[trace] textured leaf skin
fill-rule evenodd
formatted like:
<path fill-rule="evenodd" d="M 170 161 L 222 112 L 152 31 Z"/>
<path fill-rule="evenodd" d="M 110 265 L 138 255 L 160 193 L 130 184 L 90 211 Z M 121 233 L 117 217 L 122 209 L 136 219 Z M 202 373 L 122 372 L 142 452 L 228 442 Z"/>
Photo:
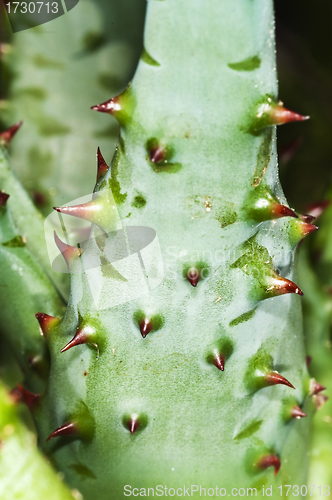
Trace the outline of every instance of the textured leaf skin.
<path fill-rule="evenodd" d="M 124 485 L 149 488 L 161 484 L 177 487 L 187 483 L 211 487 L 256 487 L 262 496 L 262 484 L 305 484 L 310 416 L 313 411 L 302 331 L 300 297 L 275 286 L 279 275 L 293 281 L 292 267 L 296 243 L 301 239 L 301 221 L 290 217 L 279 218 L 255 205 L 258 194 L 273 204 L 287 205 L 276 175 L 275 131 L 267 132 L 268 119 L 255 125 L 258 106 L 276 99 L 277 89 L 275 71 L 272 4 L 265 1 L 212 2 L 208 11 L 202 2 L 169 2 L 150 1 L 144 47 L 149 56 L 142 59 L 131 87 L 119 100 L 121 108 L 118 117 L 122 125 L 120 144 L 110 170 L 96 188 L 111 187 L 121 216 L 127 224 L 152 227 L 157 231 L 165 264 L 165 280 L 154 292 L 108 310 L 94 304 L 85 274 L 79 274 L 80 259 L 72 263 L 71 295 L 66 316 L 47 338 L 52 360 L 49 386 L 36 417 L 42 443 L 56 429 L 72 421 L 77 435 L 54 438 L 45 446 L 72 485 L 80 484 L 85 498 L 108 499 L 111 491 L 113 498 L 122 498 Z M 143 337 L 136 319 L 141 310 L 148 317 L 161 316 L 163 326 Z M 89 343 L 59 353 L 84 323 L 93 333 Z M 214 350 L 230 345 L 223 372 L 209 361 Z M 251 71 L 240 71 L 228 66 L 257 55 L 262 62 Z M 209 271 L 194 287 L 184 276 L 189 265 Z M 273 467 L 259 469 L 259 462 L 267 455 L 280 457 L 281 470 L 274 478 Z M 277 370 L 295 387 L 273 386 L 267 377 L 271 370 Z M 293 405 L 300 405 L 309 416 L 299 421 L 289 417 Z M 117 288 L 117 282 L 104 279 L 100 282 Z M 85 255 L 93 252 L 93 235 Z M 146 201 L 137 207 L 137 197 Z"/>
<path fill-rule="evenodd" d="M 32 432 L 27 429 L 20 419 L 17 406 L 7 392 L 1 382 L 0 389 L 0 437 L 1 441 L 0 464 L 0 495 L 2 500 L 43 500 L 47 498 L 51 500 L 73 500 L 75 498 L 67 488 L 61 481 L 52 467 L 45 459 L 37 448 L 36 439 Z M 76 495 L 76 498 L 82 498 Z"/>
<path fill-rule="evenodd" d="M 12 231 L 6 236 L 9 240 L 10 236 L 19 235 L 25 236 L 26 246 L 39 262 L 40 268 L 40 273 L 45 273 L 56 288 L 63 297 L 67 297 L 69 285 L 67 275 L 58 273 L 51 268 L 46 246 L 44 231 L 44 223 L 43 216 L 33 203 L 31 199 L 12 170 L 8 152 L 5 146 L 0 146 L 0 189 L 10 195 L 6 206 L 11 215 L 7 222 L 7 217 L 4 217 L 4 225 L 8 225 L 10 220 Z M 7 213 L 4 209 L 0 215 L 1 216 Z M 2 242 L 6 241 L 2 237 Z M 18 137 L 15 137 L 14 143 Z"/>
<path fill-rule="evenodd" d="M 43 237 L 41 216 L 31 202 L 28 196 L 10 170 L 8 155 L 4 148 L 0 146 L 0 189 L 6 189 L 9 196 L 5 206 L 0 207 L 0 274 L 1 278 L 0 295 L 1 308 L 0 323 L 0 331 L 12 348 L 31 389 L 36 390 L 44 390 L 49 371 L 49 356 L 44 339 L 41 335 L 38 323 L 34 315 L 41 311 L 46 311 L 50 314 L 57 315 L 62 315 L 64 310 L 64 304 L 63 300 L 54 287 L 52 282 L 45 272 L 45 267 L 50 272 L 46 262 L 46 249 L 43 253 Z M 42 266 L 37 257 L 40 257 L 45 266 Z"/>

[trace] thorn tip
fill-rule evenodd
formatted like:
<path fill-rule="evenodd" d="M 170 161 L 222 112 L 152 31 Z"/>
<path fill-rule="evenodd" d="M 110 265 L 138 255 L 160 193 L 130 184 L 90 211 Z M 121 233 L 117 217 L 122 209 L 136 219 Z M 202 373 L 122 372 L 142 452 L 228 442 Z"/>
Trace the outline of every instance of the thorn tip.
<path fill-rule="evenodd" d="M 298 215 L 291 209 L 285 205 L 277 204 L 272 208 L 272 212 L 275 217 L 280 218 L 290 216 L 288 217 L 298 218 Z"/>
<path fill-rule="evenodd" d="M 276 385 L 280 384 L 285 385 L 293 389 L 295 389 L 295 388 L 287 379 L 277 372 L 275 371 L 270 371 L 272 372 L 266 374 L 265 376 L 265 380 L 268 386 L 269 385 Z"/>
<path fill-rule="evenodd" d="M 73 436 L 77 435 L 77 428 L 75 424 L 73 423 L 65 423 L 50 434 L 46 441 L 49 441 L 56 437 L 69 436 Z"/>
<path fill-rule="evenodd" d="M 4 192 L 0 192 L 0 207 L 2 207 L 6 206 L 6 204 L 10 195 L 8 195 L 8 194 Z"/>
<path fill-rule="evenodd" d="M 89 343 L 94 343 L 92 338 L 91 338 L 95 333 L 95 329 L 92 327 L 87 325 L 80 328 L 79 327 L 73 338 L 60 352 L 62 353 L 66 351 L 75 346 L 84 344 Z"/>
<path fill-rule="evenodd" d="M 267 455 L 261 458 L 258 463 L 258 467 L 261 469 L 265 469 L 269 467 L 274 467 L 274 475 L 276 476 L 280 470 L 281 464 L 280 460 L 278 456 L 274 454 L 270 454 L 272 455 Z"/>
<path fill-rule="evenodd" d="M 311 379 L 310 382 L 310 395 L 316 395 L 321 392 L 325 390 L 327 388 L 317 382 L 315 379 Z"/>
<path fill-rule="evenodd" d="M 68 267 L 69 267 L 72 262 L 77 258 L 81 256 L 81 251 L 78 247 L 74 247 L 65 243 L 60 239 L 55 231 L 54 232 L 54 239 L 57 246 L 64 258 Z M 55 209 L 59 211 L 61 210 Z"/>
<path fill-rule="evenodd" d="M 152 323 L 150 319 L 146 318 L 139 322 L 139 327 L 142 337 L 144 338 L 151 332 L 152 328 Z"/>
<path fill-rule="evenodd" d="M 18 402 L 22 402 L 26 404 L 30 411 L 33 410 L 38 403 L 40 399 L 41 395 L 40 394 L 36 394 L 24 388 L 21 384 L 17 384 L 17 386 L 11 391 L 11 395 L 17 403 Z"/>
<path fill-rule="evenodd" d="M 276 105 L 270 108 L 270 115 L 271 123 L 275 125 L 280 125 L 293 122 L 304 121 L 308 120 L 310 117 L 306 115 L 301 115 L 288 109 L 284 107 L 281 102 Z"/>
<path fill-rule="evenodd" d="M 187 275 L 187 279 L 192 286 L 195 287 L 196 287 L 200 279 L 200 275 L 199 270 L 194 267 L 192 267 L 188 270 Z"/>
<path fill-rule="evenodd" d="M 109 167 L 106 162 L 102 154 L 101 153 L 100 149 L 98 146 L 97 153 L 97 181 L 98 181 L 106 174 L 109 169 Z"/>
<path fill-rule="evenodd" d="M 117 96 L 109 100 L 102 103 L 101 104 L 92 106 L 91 109 L 100 112 L 111 114 L 113 114 L 118 111 L 121 111 L 121 105 Z"/>
<path fill-rule="evenodd" d="M 59 322 L 59 318 L 54 317 L 44 313 L 36 313 L 35 316 L 40 326 L 41 335 L 45 336 L 46 337 L 49 331 L 53 327 Z"/>
<path fill-rule="evenodd" d="M 221 354 L 216 354 L 213 360 L 213 363 L 219 370 L 224 371 L 225 361 L 225 357 Z"/>
<path fill-rule="evenodd" d="M 128 421 L 127 425 L 129 430 L 131 434 L 134 434 L 137 430 L 139 428 L 140 424 L 136 415 L 133 415 Z"/>
<path fill-rule="evenodd" d="M 10 143 L 14 136 L 20 128 L 24 122 L 20 121 L 18 122 L 7 129 L 1 133 L 0 134 L 0 143 L 7 145 Z"/>
<path fill-rule="evenodd" d="M 308 416 L 307 415 L 299 406 L 296 405 L 292 408 L 291 413 L 291 417 L 296 419 L 300 419 Z"/>
<path fill-rule="evenodd" d="M 273 296 L 283 295 L 284 294 L 293 293 L 298 295 L 303 296 L 302 290 L 292 281 L 282 277 L 276 275 L 273 277 L 267 277 L 268 282 L 268 286 L 265 291 Z"/>

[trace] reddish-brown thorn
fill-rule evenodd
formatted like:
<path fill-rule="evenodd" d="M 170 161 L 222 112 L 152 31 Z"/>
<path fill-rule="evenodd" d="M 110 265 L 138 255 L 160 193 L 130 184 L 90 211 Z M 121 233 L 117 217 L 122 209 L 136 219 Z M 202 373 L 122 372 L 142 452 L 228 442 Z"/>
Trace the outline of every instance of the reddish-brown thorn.
<path fill-rule="evenodd" d="M 97 111 L 105 113 L 113 114 L 114 112 L 119 111 L 121 110 L 121 106 L 118 98 L 114 97 L 107 101 L 98 105 L 92 106 L 91 109 Z"/>
<path fill-rule="evenodd" d="M 149 152 L 150 159 L 152 163 L 158 163 L 165 160 L 165 151 L 162 147 L 158 146 L 154 146 Z"/>
<path fill-rule="evenodd" d="M 268 287 L 267 288 L 267 292 L 271 292 L 275 294 L 276 295 L 281 295 L 289 293 L 294 293 L 302 296 L 303 294 L 302 290 L 293 282 L 292 281 L 282 277 L 277 277 L 273 278 L 270 278 L 270 283 Z"/>
<path fill-rule="evenodd" d="M 266 374 L 264 378 L 265 378 L 267 385 L 276 385 L 280 384 L 285 385 L 291 388 L 295 389 L 295 387 L 284 377 L 277 372 L 275 371 L 271 371 L 271 372 Z"/>
<path fill-rule="evenodd" d="M 0 192 L 0 207 L 4 207 L 5 206 L 10 195 L 8 195 L 8 194 L 4 192 Z"/>
<path fill-rule="evenodd" d="M 49 329 L 60 320 L 57 318 L 44 313 L 36 313 L 35 316 L 39 323 L 42 335 L 46 336 Z"/>
<path fill-rule="evenodd" d="M 279 204 L 275 204 L 272 208 L 272 215 L 273 213 L 274 217 L 279 218 L 288 216 L 296 218 L 298 218 L 298 217 L 293 210 L 292 210 L 288 207 L 284 205 Z"/>
<path fill-rule="evenodd" d="M 89 222 L 93 222 L 94 218 L 100 209 L 101 207 L 97 204 L 92 201 L 87 203 L 79 205 L 74 206 L 60 207 L 53 207 L 53 209 L 60 213 L 71 216 L 80 218 L 85 220 Z"/>
<path fill-rule="evenodd" d="M 50 434 L 46 441 L 50 441 L 52 439 L 56 437 L 69 436 L 73 436 L 77 435 L 77 426 L 73 423 L 65 423 Z"/>
<path fill-rule="evenodd" d="M 79 248 L 68 245 L 66 243 L 62 242 L 58 236 L 54 230 L 54 239 L 57 246 L 64 258 L 69 267 L 70 263 L 81 255 L 81 251 Z M 55 209 L 59 211 L 57 208 Z"/>
<path fill-rule="evenodd" d="M 299 419 L 307 416 L 307 414 L 298 406 L 296 405 L 292 408 L 291 413 L 291 417 L 297 419 Z"/>
<path fill-rule="evenodd" d="M 310 394 L 312 395 L 316 395 L 321 392 L 325 390 L 327 388 L 318 383 L 315 379 L 311 379 L 310 382 Z"/>
<path fill-rule="evenodd" d="M 224 371 L 225 361 L 225 357 L 221 354 L 217 354 L 213 359 L 213 363 L 219 370 Z"/>
<path fill-rule="evenodd" d="M 0 142 L 4 143 L 8 145 L 13 138 L 14 136 L 21 126 L 23 122 L 21 121 L 18 122 L 7 129 L 1 133 L 0 134 Z"/>
<path fill-rule="evenodd" d="M 276 455 L 266 455 L 260 459 L 258 463 L 258 467 L 261 469 L 265 469 L 269 467 L 274 467 L 274 475 L 276 476 L 280 470 L 281 464 L 279 457 Z"/>
<path fill-rule="evenodd" d="M 98 146 L 97 153 L 97 166 L 98 164 L 97 171 L 97 181 L 101 179 L 107 172 L 109 170 L 109 166 L 107 165 L 105 160 L 101 153 L 100 149 Z"/>
<path fill-rule="evenodd" d="M 279 104 L 279 105 L 271 109 L 271 117 L 272 123 L 277 125 L 284 124 L 297 121 L 304 121 L 309 119 L 309 116 L 300 115 L 300 114 L 294 112 L 287 109 L 281 104 Z"/>
<path fill-rule="evenodd" d="M 28 407 L 31 410 L 37 405 L 41 396 L 40 394 L 36 394 L 31 392 L 31 391 L 26 390 L 21 384 L 18 384 L 11 392 L 11 396 L 13 397 L 16 402 L 24 402 Z"/>
<path fill-rule="evenodd" d="M 199 271 L 194 267 L 193 267 L 189 269 L 187 273 L 187 279 L 193 287 L 196 287 L 199 281 L 200 277 Z"/>
<path fill-rule="evenodd" d="M 139 326 L 142 337 L 144 338 L 151 332 L 152 328 L 152 323 L 150 319 L 146 318 L 139 322 Z"/>
<path fill-rule="evenodd" d="M 90 328 L 83 328 L 78 330 L 73 338 L 61 351 L 61 353 L 66 351 L 75 346 L 87 343 L 89 343 L 89 338 L 92 332 L 93 333 Z"/>
<path fill-rule="evenodd" d="M 128 428 L 131 434 L 134 434 L 139 427 L 140 425 L 138 420 L 136 416 L 135 418 L 134 416 L 130 418 L 127 424 L 128 426 Z"/>
<path fill-rule="evenodd" d="M 306 361 L 306 365 L 308 369 L 312 361 L 312 357 L 308 355 L 308 357 L 307 355 L 305 359 Z"/>
<path fill-rule="evenodd" d="M 301 226 L 301 230 L 302 234 L 304 237 L 319 229 L 318 227 L 312 224 L 304 222 L 302 222 Z"/>
<path fill-rule="evenodd" d="M 309 224 L 315 220 L 315 217 L 311 215 L 307 214 L 300 214 L 299 217 L 302 221 Z"/>
<path fill-rule="evenodd" d="M 302 291 L 296 284 L 289 280 L 287 280 L 285 279 L 284 293 L 294 293 L 303 296 L 303 292 Z"/>

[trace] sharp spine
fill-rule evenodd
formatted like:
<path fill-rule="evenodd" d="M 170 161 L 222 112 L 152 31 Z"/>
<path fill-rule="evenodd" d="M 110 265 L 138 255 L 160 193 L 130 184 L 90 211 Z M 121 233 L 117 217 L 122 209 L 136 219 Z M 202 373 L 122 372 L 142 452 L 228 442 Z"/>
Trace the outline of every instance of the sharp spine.
<path fill-rule="evenodd" d="M 113 114 L 122 110 L 122 108 L 118 97 L 114 97 L 98 105 L 95 105 L 91 107 L 91 109 L 100 112 L 107 113 L 113 115 Z"/>
<path fill-rule="evenodd" d="M 87 325 L 82 328 L 79 328 L 76 333 L 72 340 L 61 350 L 61 354 L 62 353 L 66 351 L 75 346 L 88 343 L 93 343 L 91 338 L 95 333 L 95 329 L 92 327 Z"/>
<path fill-rule="evenodd" d="M 311 379 L 310 382 L 310 395 L 316 395 L 321 392 L 325 390 L 327 388 L 318 383 L 315 379 Z"/>
<path fill-rule="evenodd" d="M 271 295 L 276 296 L 290 293 L 294 293 L 302 296 L 303 294 L 302 290 L 294 283 L 290 280 L 277 276 L 268 276 L 267 279 L 268 285 L 266 291 L 267 293 L 271 293 Z"/>
<path fill-rule="evenodd" d="M 274 454 L 270 454 L 272 455 L 266 455 L 261 458 L 258 463 L 258 467 L 261 469 L 265 469 L 269 467 L 274 467 L 274 475 L 276 476 L 280 470 L 281 464 L 280 460 L 278 456 Z"/>
<path fill-rule="evenodd" d="M 152 163 L 159 163 L 165 160 L 166 156 L 165 151 L 162 147 L 158 146 L 156 146 L 152 148 L 149 153 L 150 159 Z"/>
<path fill-rule="evenodd" d="M 285 205 L 280 204 L 276 204 L 272 207 L 271 211 L 275 218 L 290 217 L 298 218 L 298 215 L 291 209 Z"/>
<path fill-rule="evenodd" d="M 106 189 L 94 193 L 92 201 L 82 204 L 73 206 L 53 207 L 57 212 L 82 219 L 98 226 L 105 232 L 110 232 L 118 229 L 119 217 L 116 206 L 111 189 Z"/>
<path fill-rule="evenodd" d="M 304 222 L 302 222 L 301 225 L 301 230 L 303 237 L 305 237 L 315 231 L 319 229 L 318 227 L 310 223 Z"/>
<path fill-rule="evenodd" d="M 40 326 L 41 334 L 42 335 L 46 337 L 50 330 L 59 323 L 60 319 L 49 315 L 44 313 L 36 313 L 35 316 L 38 321 Z"/>
<path fill-rule="evenodd" d="M 196 287 L 200 279 L 200 275 L 198 270 L 194 267 L 193 267 L 189 269 L 187 273 L 187 279 L 192 286 L 195 287 Z"/>
<path fill-rule="evenodd" d="M 8 200 L 10 196 L 10 195 L 4 192 L 0 192 L 0 207 L 2 207 L 6 206 Z"/>
<path fill-rule="evenodd" d="M 69 436 L 76 436 L 77 434 L 77 426 L 73 423 L 65 423 L 50 434 L 46 441 L 49 441 L 56 437 Z"/>
<path fill-rule="evenodd" d="M 213 363 L 219 370 L 224 371 L 225 361 L 225 357 L 221 354 L 216 354 L 213 359 Z"/>
<path fill-rule="evenodd" d="M 312 216 L 314 215 L 304 214 L 300 214 L 299 218 L 304 222 L 308 224 L 310 224 L 314 221 L 316 217 Z"/>
<path fill-rule="evenodd" d="M 277 372 L 276 371 L 272 371 L 268 373 L 264 376 L 267 385 L 278 385 L 280 384 L 285 385 L 291 388 L 295 389 L 295 387 L 284 377 Z"/>
<path fill-rule="evenodd" d="M 139 327 L 142 337 L 145 338 L 152 330 L 153 326 L 151 320 L 147 318 L 145 318 L 139 322 Z"/>
<path fill-rule="evenodd" d="M 131 434 L 134 434 L 137 430 L 139 428 L 140 424 L 136 415 L 133 415 L 128 421 L 128 428 Z"/>
<path fill-rule="evenodd" d="M 307 415 L 299 406 L 296 405 L 292 408 L 291 413 L 291 417 L 296 419 L 300 419 L 308 416 Z"/>
<path fill-rule="evenodd" d="M 307 116 L 301 115 L 288 109 L 284 107 L 282 102 L 280 102 L 275 106 L 270 108 L 269 114 L 271 119 L 271 123 L 275 125 L 280 125 L 292 122 L 301 121 L 306 121 L 311 117 Z"/>
<path fill-rule="evenodd" d="M 37 406 L 41 396 L 40 394 L 36 394 L 24 388 L 21 384 L 17 384 L 17 387 L 12 390 L 11 393 L 12 397 L 18 402 L 22 402 L 26 404 L 30 411 L 31 411 Z"/>
<path fill-rule="evenodd" d="M 109 167 L 106 162 L 104 158 L 101 153 L 100 149 L 98 146 L 97 153 L 97 166 L 98 164 L 97 173 L 97 181 L 98 181 L 106 174 L 109 169 Z"/>
<path fill-rule="evenodd" d="M 74 247 L 65 243 L 60 239 L 55 231 L 54 232 L 54 239 L 57 246 L 64 258 L 68 267 L 69 267 L 72 262 L 81 256 L 81 251 L 78 247 Z"/>
<path fill-rule="evenodd" d="M 18 122 L 7 129 L 1 133 L 0 134 L 0 143 L 7 145 L 10 143 L 14 136 L 20 128 L 24 122 L 20 121 Z"/>

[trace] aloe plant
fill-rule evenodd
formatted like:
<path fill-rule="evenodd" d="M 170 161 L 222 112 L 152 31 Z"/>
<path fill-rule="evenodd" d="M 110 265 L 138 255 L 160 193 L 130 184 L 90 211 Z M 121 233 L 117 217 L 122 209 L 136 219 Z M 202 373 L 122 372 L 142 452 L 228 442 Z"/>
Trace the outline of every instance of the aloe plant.
<path fill-rule="evenodd" d="M 97 180 L 93 197 L 87 202 L 55 208 L 62 217 L 74 216 L 92 224 L 89 241 L 72 247 L 55 234 L 56 242 L 68 268 L 71 282 L 69 302 L 64 316 L 59 295 L 37 259 L 33 260 L 34 247 L 23 240 L 11 201 L 12 192 L 2 193 L 1 229 L 3 251 L 6 258 L 3 273 L 7 280 L 2 299 L 10 312 L 13 290 L 35 282 L 45 289 L 26 304 L 24 318 L 17 313 L 21 307 L 16 300 L 14 320 L 5 319 L 0 325 L 12 342 L 30 388 L 37 386 L 35 366 L 26 363 L 34 348 L 46 367 L 47 383 L 32 409 L 42 448 L 63 473 L 69 485 L 80 490 L 85 498 L 121 498 L 135 487 L 147 495 L 148 489 L 163 485 L 175 489 L 200 485 L 216 497 L 235 488 L 254 488 L 263 496 L 266 484 L 282 497 L 284 484 L 306 485 L 310 423 L 317 397 L 324 388 L 308 374 L 301 316 L 301 290 L 296 284 L 294 262 L 297 243 L 317 228 L 296 214 L 288 205 L 278 179 L 275 125 L 308 118 L 286 109 L 277 96 L 272 2 L 239 0 L 228 2 L 211 1 L 207 10 L 204 1 L 151 1 L 148 6 L 143 53 L 132 84 L 121 94 L 92 108 L 114 116 L 121 125 L 119 142 L 110 169 L 99 150 Z M 43 336 L 33 343 L 38 333 L 37 322 L 24 333 L 24 345 L 17 349 L 21 325 L 36 316 Z M 19 258 L 27 271 L 13 273 L 12 261 Z M 106 252 L 112 247 L 122 258 L 111 259 Z M 154 253 L 146 249 L 146 243 L 154 243 Z M 4 132 L 3 143 L 12 137 Z M 194 486 L 193 496 L 201 496 Z"/>

